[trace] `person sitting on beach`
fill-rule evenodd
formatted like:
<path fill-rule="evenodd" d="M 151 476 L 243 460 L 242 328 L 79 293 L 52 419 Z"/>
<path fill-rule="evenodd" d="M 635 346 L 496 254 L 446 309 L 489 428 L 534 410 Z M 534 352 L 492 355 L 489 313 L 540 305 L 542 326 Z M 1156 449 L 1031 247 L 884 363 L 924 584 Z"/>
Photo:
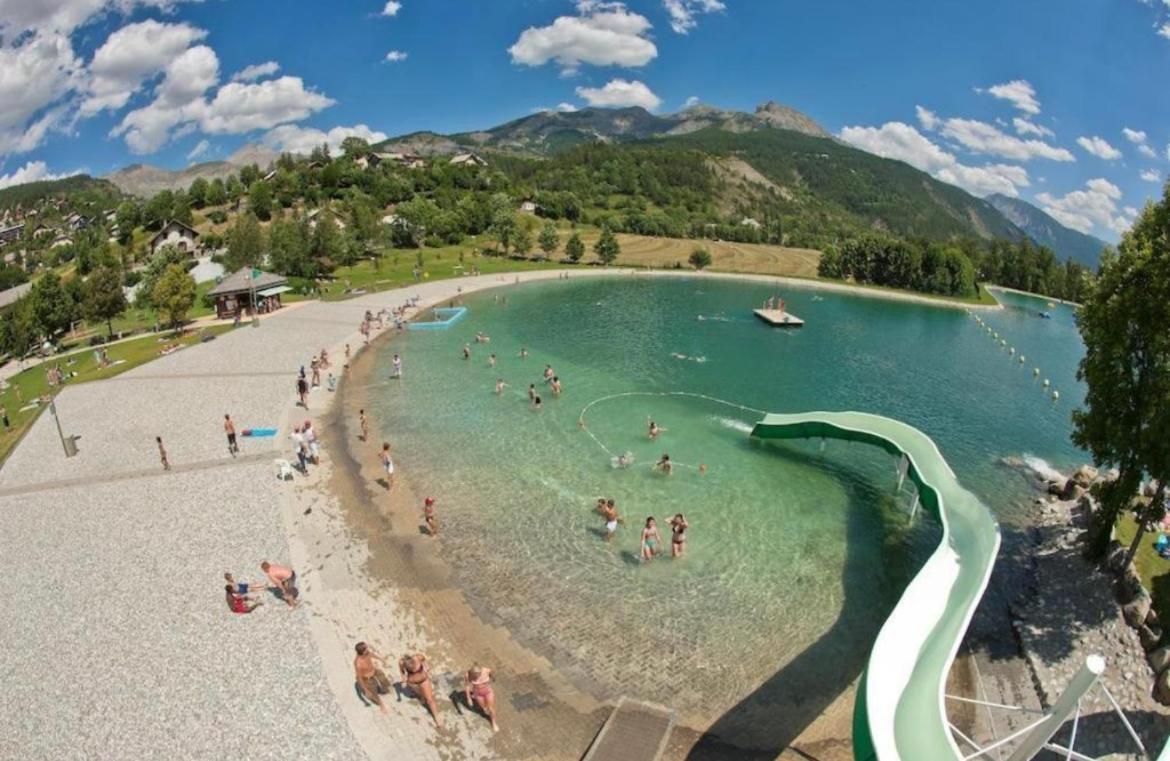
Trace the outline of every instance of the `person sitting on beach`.
<path fill-rule="evenodd" d="M 354 661 L 355 679 L 362 693 L 368 701 L 378 706 L 382 713 L 386 713 L 387 709 L 380 697 L 381 693 L 389 691 L 391 684 L 383 670 L 375 665 L 374 660 L 378 661 L 385 665 L 385 659 L 374 651 L 364 642 L 360 642 L 355 645 L 356 655 Z"/>
<path fill-rule="evenodd" d="M 647 518 L 642 534 L 641 541 L 641 557 L 644 562 L 652 560 L 658 553 L 658 546 L 661 542 L 661 538 L 654 519 L 652 516 Z"/>
<path fill-rule="evenodd" d="M 265 586 L 274 591 L 291 608 L 295 608 L 298 604 L 299 593 L 296 587 L 296 572 L 288 567 L 263 561 L 259 566 L 266 575 L 270 583 Z"/>
<path fill-rule="evenodd" d="M 507 385 L 502 378 L 497 378 L 495 386 L 495 393 L 498 395 L 502 395 L 504 390 Z"/>
<path fill-rule="evenodd" d="M 623 522 L 618 513 L 613 499 L 606 500 L 602 508 L 602 514 L 605 520 L 605 541 L 611 541 L 619 524 Z"/>
<path fill-rule="evenodd" d="M 655 467 L 661 471 L 666 475 L 671 475 L 673 467 L 673 465 L 668 454 L 664 454 L 661 459 L 656 463 Z"/>
<path fill-rule="evenodd" d="M 491 668 L 475 665 L 464 675 L 464 696 L 468 704 L 478 707 L 487 717 L 491 723 L 493 732 L 498 732 L 499 728 L 496 718 L 494 695 L 491 680 Z"/>
<path fill-rule="evenodd" d="M 421 653 L 403 655 L 399 662 L 400 678 L 405 687 L 424 702 L 438 727 L 443 726 L 437 710 L 433 686 L 431 682 L 428 663 L 425 655 Z"/>
<path fill-rule="evenodd" d="M 434 497 L 427 497 L 424 501 L 424 521 L 431 536 L 436 536 L 438 532 L 435 503 Z"/>
<path fill-rule="evenodd" d="M 689 526 L 683 515 L 680 512 L 670 519 L 669 524 L 672 530 L 671 553 L 672 558 L 681 557 L 685 551 L 685 543 L 686 539 L 685 532 Z"/>
<path fill-rule="evenodd" d="M 551 382 L 551 389 L 554 396 L 559 396 L 562 391 L 562 385 L 560 381 L 558 376 L 554 376 Z"/>
<path fill-rule="evenodd" d="M 231 613 L 244 614 L 250 613 L 257 607 L 262 604 L 262 601 L 258 600 L 253 596 L 239 593 L 231 583 L 225 585 L 225 600 Z"/>

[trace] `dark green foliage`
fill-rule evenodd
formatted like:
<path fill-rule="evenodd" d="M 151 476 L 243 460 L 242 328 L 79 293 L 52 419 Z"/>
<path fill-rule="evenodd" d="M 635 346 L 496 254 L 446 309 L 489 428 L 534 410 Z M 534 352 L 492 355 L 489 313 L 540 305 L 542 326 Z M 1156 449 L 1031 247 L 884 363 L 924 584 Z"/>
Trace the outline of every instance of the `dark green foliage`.
<path fill-rule="evenodd" d="M 77 317 L 78 305 L 56 272 L 48 272 L 33 284 L 28 296 L 31 303 L 33 323 L 42 335 L 50 338 L 57 333 L 68 329 L 71 323 Z"/>
<path fill-rule="evenodd" d="M 249 211 L 238 217 L 228 234 L 227 244 L 228 248 L 224 263 L 225 267 L 230 273 L 246 266 L 259 266 L 263 259 L 264 251 L 264 241 L 263 234 L 256 216 Z M 257 182 L 253 188 L 263 184 Z"/>
<path fill-rule="evenodd" d="M 608 226 L 602 228 L 600 237 L 594 246 L 594 251 L 602 264 L 607 266 L 612 264 L 617 258 L 620 253 L 620 246 L 613 233 Z"/>
<path fill-rule="evenodd" d="M 126 301 L 122 288 L 122 279 L 120 271 L 113 267 L 106 266 L 97 270 L 86 280 L 83 292 L 82 311 L 88 321 L 106 322 L 109 335 L 113 335 L 112 320 L 126 309 Z"/>
<path fill-rule="evenodd" d="M 712 261 L 711 255 L 705 248 L 697 247 L 692 252 L 688 258 L 688 262 L 697 270 L 701 270 L 711 265 Z"/>
<path fill-rule="evenodd" d="M 585 249 L 582 241 L 577 233 L 573 233 L 567 241 L 565 245 L 565 253 L 570 262 L 576 263 L 580 261 L 584 254 Z"/>
<path fill-rule="evenodd" d="M 273 198 L 272 187 L 266 181 L 258 180 L 250 184 L 248 195 L 248 208 L 258 219 L 266 221 L 272 218 Z"/>
<path fill-rule="evenodd" d="M 1070 258 L 1062 264 L 1049 249 L 1034 244 L 1026 238 L 1017 243 L 1006 241 L 994 241 L 976 257 L 977 267 L 981 281 L 1080 303 L 1085 296 L 1092 274 L 1091 270 Z"/>
<path fill-rule="evenodd" d="M 950 296 L 969 297 L 976 293 L 974 268 L 969 258 L 957 248 L 921 240 L 909 241 L 874 235 L 863 235 L 826 250 L 819 264 L 818 274 L 824 277 L 850 280 L 860 283 L 886 286 Z"/>
<path fill-rule="evenodd" d="M 101 208 L 113 208 L 122 196 L 121 192 L 110 182 L 82 174 L 56 180 L 37 181 L 0 189 L 0 209 L 12 208 L 18 205 L 27 208 L 42 201 L 52 198 L 67 198 L 79 208 L 91 202 Z"/>

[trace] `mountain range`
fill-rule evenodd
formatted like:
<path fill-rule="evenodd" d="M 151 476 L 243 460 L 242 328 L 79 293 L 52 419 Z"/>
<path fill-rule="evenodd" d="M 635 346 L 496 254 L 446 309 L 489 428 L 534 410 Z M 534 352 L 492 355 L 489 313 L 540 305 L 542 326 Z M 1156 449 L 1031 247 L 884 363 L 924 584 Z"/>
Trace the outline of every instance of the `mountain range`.
<path fill-rule="evenodd" d="M 727 212 L 759 206 L 770 193 L 814 219 L 818 216 L 847 220 L 852 227 L 885 230 L 895 234 L 940 239 L 959 237 L 1020 239 L 1026 236 L 1058 254 L 1095 267 L 1103 242 L 1066 227 L 1030 203 L 1000 195 L 981 199 L 899 161 L 882 158 L 842 143 L 808 116 L 781 104 L 768 101 L 749 113 L 696 105 L 674 114 L 653 114 L 641 108 L 587 108 L 575 111 L 540 111 L 486 130 L 444 135 L 432 132 L 419 132 L 392 138 L 372 146 L 375 151 L 398 151 L 430 156 L 449 155 L 465 151 L 536 158 L 556 155 L 580 145 L 598 143 L 652 149 L 656 147 L 693 150 L 705 154 L 725 186 L 734 186 L 739 192 L 725 194 Z M 139 164 L 114 172 L 106 178 L 128 193 L 146 197 L 160 190 L 185 188 L 197 177 L 225 177 L 250 163 L 265 167 L 279 155 L 267 146 L 247 145 L 223 161 L 206 162 L 175 171 Z"/>

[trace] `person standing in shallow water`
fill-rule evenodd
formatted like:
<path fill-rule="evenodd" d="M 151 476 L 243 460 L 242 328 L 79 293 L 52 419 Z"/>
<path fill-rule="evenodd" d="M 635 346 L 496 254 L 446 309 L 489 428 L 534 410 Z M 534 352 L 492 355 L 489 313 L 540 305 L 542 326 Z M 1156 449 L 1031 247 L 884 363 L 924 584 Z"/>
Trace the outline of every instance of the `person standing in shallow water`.
<path fill-rule="evenodd" d="M 234 457 L 238 454 L 239 450 L 237 443 L 236 429 L 230 415 L 225 413 L 224 418 L 224 428 L 227 440 L 229 453 Z"/>
<path fill-rule="evenodd" d="M 424 501 L 424 522 L 427 527 L 430 536 L 437 536 L 439 530 L 437 523 L 435 501 L 434 497 L 427 497 Z"/>
<path fill-rule="evenodd" d="M 491 669 L 487 667 L 478 665 L 473 667 L 464 675 L 464 695 L 468 705 L 474 705 L 484 712 L 491 723 L 493 732 L 498 732 L 499 728 L 496 718 L 494 694 L 492 686 Z"/>
<path fill-rule="evenodd" d="M 364 408 L 359 410 L 360 439 L 364 442 L 368 441 L 369 435 L 369 423 Z"/>
<path fill-rule="evenodd" d="M 671 557 L 676 558 L 680 557 L 684 554 L 686 538 L 685 533 L 689 526 L 682 513 L 679 513 L 670 519 L 669 523 L 672 531 L 671 550 Z"/>
<path fill-rule="evenodd" d="M 386 474 L 388 492 L 392 488 L 393 484 L 394 466 L 390 451 L 390 446 L 388 442 L 384 442 L 381 450 L 379 454 L 379 458 Z"/>
<path fill-rule="evenodd" d="M 661 543 L 661 538 L 655 520 L 652 516 L 647 518 L 642 534 L 641 541 L 641 554 L 642 560 L 647 562 L 653 559 L 659 552 L 659 546 Z"/>

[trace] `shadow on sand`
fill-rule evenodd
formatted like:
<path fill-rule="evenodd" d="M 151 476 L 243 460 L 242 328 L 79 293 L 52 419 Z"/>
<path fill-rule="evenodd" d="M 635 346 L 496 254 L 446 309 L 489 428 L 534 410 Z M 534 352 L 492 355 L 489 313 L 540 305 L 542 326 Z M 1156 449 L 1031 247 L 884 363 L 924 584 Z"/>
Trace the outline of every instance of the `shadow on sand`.
<path fill-rule="evenodd" d="M 907 527 L 906 516 L 893 504 L 893 484 L 875 485 L 870 478 L 837 461 L 778 443 L 755 443 L 775 450 L 776 455 L 832 473 L 845 486 L 850 499 L 845 537 L 847 550 L 843 579 L 844 598 L 838 619 L 820 638 L 722 715 L 702 733 L 686 757 L 694 761 L 773 759 L 817 719 L 862 672 L 870 649 L 853 646 L 864 632 L 864 641 L 871 643 L 904 587 L 937 543 L 941 530 L 933 518 L 917 519 L 914 526 Z M 850 581 L 866 577 L 880 577 L 887 593 L 879 599 L 859 593 Z M 862 551 L 872 547 L 879 536 L 885 545 L 874 563 L 874 552 Z M 800 756 L 815 758 L 801 751 Z"/>

